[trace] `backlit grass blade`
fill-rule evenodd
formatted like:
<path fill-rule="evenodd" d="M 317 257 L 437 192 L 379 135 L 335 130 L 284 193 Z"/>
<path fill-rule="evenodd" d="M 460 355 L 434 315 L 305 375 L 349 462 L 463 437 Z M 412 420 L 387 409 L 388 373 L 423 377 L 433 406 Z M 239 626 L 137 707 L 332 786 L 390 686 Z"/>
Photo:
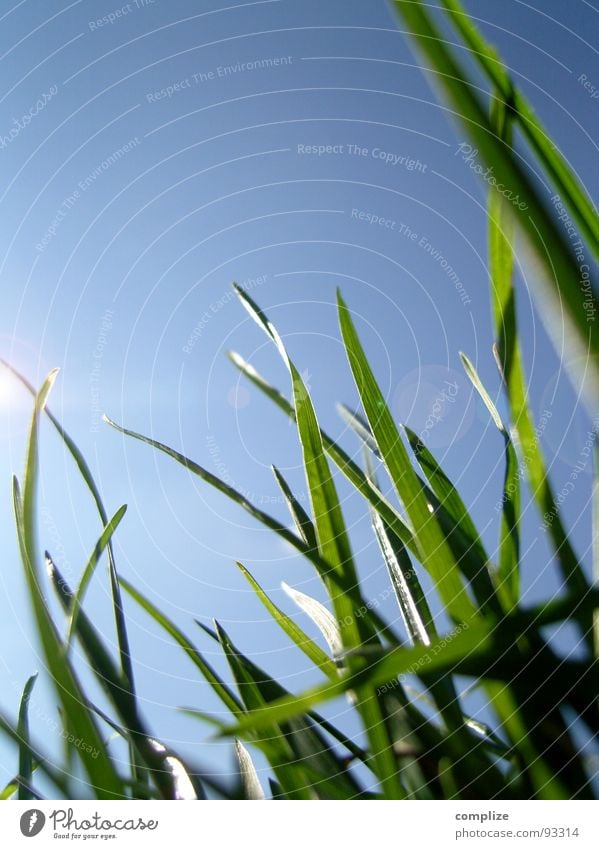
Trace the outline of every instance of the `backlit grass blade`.
<path fill-rule="evenodd" d="M 236 288 L 240 300 L 248 313 L 273 341 L 289 370 L 294 400 L 295 415 L 303 456 L 304 465 L 320 555 L 338 580 L 334 584 L 328 581 L 329 571 L 324 576 L 340 630 L 343 646 L 347 649 L 357 647 L 370 638 L 364 618 L 358 618 L 353 596 L 357 578 L 348 536 L 337 492 L 325 454 L 319 426 L 309 393 L 299 372 L 289 357 L 280 336 L 272 324 L 256 304 L 243 290 Z M 397 764 L 389 745 L 389 740 L 381 707 L 375 695 L 369 692 L 356 692 L 356 707 L 361 717 L 372 748 L 373 761 L 385 795 L 389 798 L 402 798 L 405 794 L 398 777 Z"/>
<path fill-rule="evenodd" d="M 98 541 L 86 565 L 78 587 L 73 596 L 67 630 L 65 652 L 69 651 L 73 635 L 76 629 L 77 617 L 87 588 L 102 554 L 110 542 L 112 537 L 125 514 L 128 506 L 123 504 L 108 523 Z"/>
<path fill-rule="evenodd" d="M 576 221 L 595 254 L 599 259 L 599 220 L 594 206 L 581 184 L 552 139 L 548 135 L 545 129 L 522 93 L 515 85 L 504 64 L 496 52 L 478 30 L 472 18 L 465 10 L 459 0 L 440 0 L 449 17 L 463 38 L 465 43 L 502 100 L 508 104 L 512 119 L 516 122 Z"/>
<path fill-rule="evenodd" d="M 502 514 L 499 545 L 499 565 L 497 575 L 497 589 L 506 610 L 510 610 L 518 606 L 520 595 L 519 537 L 520 533 L 520 472 L 518 460 L 509 432 L 503 423 L 495 406 L 480 379 L 472 363 L 464 353 L 460 355 L 465 371 L 489 412 L 494 423 L 504 438 L 505 446 L 505 470 L 502 500 Z"/>
<path fill-rule="evenodd" d="M 111 544 L 109 542 L 108 547 L 109 571 L 114 615 L 122 670 L 128 681 L 132 692 L 135 692 L 135 688 L 126 625 L 123 613 L 116 565 Z M 108 524 L 108 515 L 103 503 L 100 493 L 86 460 L 74 441 L 64 429 L 61 424 L 46 406 L 43 411 L 57 431 L 72 457 L 83 479 L 91 494 L 103 526 Z M 12 373 L 35 399 L 36 389 L 17 370 L 1 358 L 0 363 Z"/>
<path fill-rule="evenodd" d="M 303 612 L 307 614 L 322 634 L 334 658 L 338 658 L 343 652 L 343 646 L 340 627 L 331 612 L 318 600 L 291 587 L 283 581 L 282 588 L 286 593 Z"/>
<path fill-rule="evenodd" d="M 578 386 L 583 385 L 590 409 L 595 413 L 599 396 L 599 334 L 587 319 L 587 312 L 599 315 L 596 287 L 592 281 L 584 291 L 579 284 L 579 268 L 561 226 L 549 212 L 514 153 L 502 140 L 498 139 L 479 97 L 436 26 L 423 0 L 394 0 L 394 6 L 411 35 L 415 44 L 428 60 L 434 73 L 434 81 L 440 85 L 453 109 L 453 113 L 476 146 L 476 156 L 480 156 L 482 173 L 486 166 L 491 169 L 495 184 L 511 194 L 510 212 L 516 218 L 527 241 L 535 266 L 531 278 L 535 283 L 537 305 L 558 353 L 565 342 L 571 356 L 570 363 L 573 367 L 583 360 L 585 364 L 584 384 L 578 371 L 574 376 Z"/>
<path fill-rule="evenodd" d="M 258 597 L 277 623 L 299 649 L 319 668 L 329 677 L 334 677 L 337 673 L 337 667 L 332 659 L 289 617 L 274 604 L 252 575 L 241 563 L 237 562 L 238 567 L 255 591 Z"/>
<path fill-rule="evenodd" d="M 272 466 L 273 473 L 278 484 L 284 496 L 286 502 L 299 534 L 310 549 L 317 549 L 317 544 L 316 533 L 312 521 L 297 498 L 293 494 L 286 481 L 282 475 L 276 467 Z"/>
<path fill-rule="evenodd" d="M 124 788 L 106 748 L 100 736 L 93 717 L 87 709 L 82 691 L 73 669 L 63 656 L 61 641 L 46 604 L 41 585 L 41 571 L 39 567 L 36 514 L 39 458 L 38 439 L 39 421 L 58 371 L 53 369 L 46 379 L 36 398 L 31 424 L 22 497 L 17 479 L 14 479 L 13 494 L 18 539 L 31 603 L 48 670 L 52 678 L 64 712 L 69 729 L 74 735 L 74 739 L 83 739 L 87 748 L 76 749 L 89 780 L 96 793 L 107 798 L 121 798 L 124 794 Z M 94 749 L 98 754 L 92 757 Z"/>
<path fill-rule="evenodd" d="M 240 741 L 235 739 L 235 750 L 239 766 L 242 784 L 245 798 L 249 800 L 264 800 L 265 796 L 255 767 L 252 761 L 250 754 Z"/>
<path fill-rule="evenodd" d="M 27 681 L 24 688 L 19 709 L 17 732 L 22 742 L 19 745 L 19 779 L 18 800 L 24 800 L 33 798 L 31 793 L 28 788 L 31 784 L 33 769 L 33 761 L 30 744 L 28 708 L 30 697 L 37 678 L 37 674 L 33 674 Z"/>
<path fill-rule="evenodd" d="M 466 591 L 452 551 L 427 500 L 425 492 L 412 466 L 406 449 L 362 348 L 347 307 L 338 292 L 339 320 L 348 359 L 371 431 L 376 441 L 391 479 L 412 523 L 420 561 L 433 577 L 446 608 L 456 621 L 469 620 L 475 613 L 475 609 Z"/>

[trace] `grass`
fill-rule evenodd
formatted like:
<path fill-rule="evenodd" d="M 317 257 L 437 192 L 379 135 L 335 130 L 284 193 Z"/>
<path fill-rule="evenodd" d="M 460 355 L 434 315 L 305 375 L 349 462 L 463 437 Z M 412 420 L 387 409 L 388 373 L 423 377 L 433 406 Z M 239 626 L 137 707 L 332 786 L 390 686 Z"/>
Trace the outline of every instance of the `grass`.
<path fill-rule="evenodd" d="M 590 378 L 584 382 L 591 411 L 599 400 L 598 334 L 587 318 L 577 268 L 559 223 L 524 173 L 511 145 L 514 129 L 518 129 L 597 256 L 599 225 L 593 206 L 496 55 L 456 0 L 442 0 L 446 18 L 487 77 L 491 90 L 487 104 L 439 33 L 426 4 L 415 0 L 391 4 L 446 95 L 449 108 L 500 181 L 523 200 L 526 210 L 510 203 L 491 185 L 488 198 L 489 256 L 495 355 L 507 402 L 508 420 L 503 421 L 467 355 L 462 355 L 463 367 L 505 442 L 505 468 L 495 563 L 489 556 L 464 499 L 427 446 L 410 429 L 395 422 L 359 339 L 350 308 L 338 292 L 339 329 L 362 410 L 340 409 L 365 456 L 361 467 L 320 427 L 310 393 L 274 325 L 244 290 L 236 288 L 240 303 L 272 343 L 289 372 L 289 397 L 268 383 L 241 355 L 231 351 L 231 363 L 296 425 L 310 503 L 306 511 L 277 468 L 272 470 L 289 511 L 292 528 L 261 510 L 239 492 L 173 448 L 107 420 L 118 431 L 168 455 L 296 549 L 313 566 L 326 591 L 329 606 L 287 587 L 290 597 L 323 634 L 319 644 L 273 602 L 244 563 L 236 564 L 286 640 L 298 647 L 318 672 L 322 683 L 305 693 L 291 693 L 244 654 L 218 622 L 208 636 L 220 645 L 235 686 L 228 685 L 200 652 L 195 624 L 175 624 L 118 572 L 111 541 L 127 511 L 123 504 L 110 519 L 84 457 L 46 405 L 57 373 L 51 372 L 39 392 L 17 375 L 35 398 L 23 482 L 14 481 L 14 510 L 24 575 L 43 653 L 60 705 L 69 754 L 63 765 L 55 765 L 36 741 L 27 708 L 36 677 L 26 680 L 16 721 L 0 714 L 0 730 L 18 746 L 16 777 L 1 792 L 2 798 L 38 799 L 37 776 L 43 775 L 57 797 L 72 798 L 77 791 L 71 775 L 82 772 L 90 795 L 105 798 L 471 799 L 585 799 L 596 794 L 591 763 L 579 741 L 597 735 L 597 588 L 578 559 L 559 511 L 546 530 L 563 578 L 561 594 L 531 608 L 521 600 L 521 468 L 542 516 L 557 508 L 528 401 L 528 385 L 519 342 L 514 287 L 514 235 L 520 232 L 534 251 L 540 286 L 538 307 L 550 326 L 558 300 L 564 308 L 572 354 L 583 351 Z M 219 783 L 152 735 L 140 709 L 121 593 L 140 607 L 178 646 L 231 715 L 226 724 L 206 714 L 201 705 L 184 709 L 220 737 L 232 739 L 240 770 L 236 781 Z M 38 431 L 45 416 L 69 450 L 97 508 L 101 530 L 76 588 L 69 587 L 47 551 L 44 571 L 37 535 Z M 341 476 L 364 500 L 404 625 L 400 637 L 363 593 L 337 488 Z M 118 650 L 115 658 L 86 610 L 85 593 L 103 556 L 107 556 Z M 339 697 L 347 699 L 363 731 L 363 747 L 320 715 L 318 705 Z M 578 628 L 583 650 L 574 657 L 560 658 L 544 635 L 546 627 L 566 622 Z M 486 696 L 492 728 L 470 718 L 460 696 L 463 676 Z M 104 694 L 104 707 L 94 704 L 83 689 L 70 648 L 76 641 Z M 262 784 L 251 758 L 259 750 L 270 767 L 269 787 Z M 46 599 L 51 587 L 61 604 L 65 622 L 56 622 Z M 126 742 L 129 758 L 116 757 L 108 735 Z M 450 630 L 442 631 L 431 611 L 441 609 L 447 614 Z M 428 572 L 437 598 L 427 597 L 420 580 Z M 376 476 L 384 473 L 395 493 L 387 498 Z"/>

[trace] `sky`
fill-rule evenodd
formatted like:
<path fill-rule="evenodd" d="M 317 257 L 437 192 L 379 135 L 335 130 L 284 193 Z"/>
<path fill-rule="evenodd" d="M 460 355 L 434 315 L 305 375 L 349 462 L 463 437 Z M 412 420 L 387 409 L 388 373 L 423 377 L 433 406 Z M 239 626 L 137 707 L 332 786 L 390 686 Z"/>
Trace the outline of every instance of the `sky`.
<path fill-rule="evenodd" d="M 299 499 L 308 504 L 297 434 L 280 412 L 239 377 L 225 354 L 234 348 L 287 393 L 288 375 L 275 350 L 231 294 L 232 280 L 244 286 L 277 325 L 312 393 L 321 424 L 354 455 L 359 448 L 336 412 L 336 401 L 356 406 L 356 394 L 340 342 L 334 291 L 341 288 L 396 419 L 422 433 L 462 492 L 491 552 L 496 549 L 504 442 L 461 371 L 459 351 L 467 352 L 505 413 L 493 357 L 486 251 L 485 189 L 463 154 L 464 133 L 438 98 L 386 2 L 375 0 L 225 2 L 220 0 L 36 2 L 0 3 L 0 211 L 0 354 L 38 386 L 51 367 L 61 368 L 49 405 L 87 456 L 110 513 L 125 502 L 129 508 L 114 541 L 118 568 L 193 637 L 226 676 L 218 651 L 193 623 L 218 618 L 239 646 L 293 691 L 316 682 L 307 662 L 272 624 L 233 562 L 242 560 L 278 603 L 319 639 L 281 590 L 281 581 L 323 598 L 311 567 L 227 500 L 173 461 L 107 427 L 102 414 L 173 446 L 248 495 L 259 507 L 288 522 L 270 466 L 281 468 Z M 466 2 L 590 194 L 595 196 L 599 75 L 592 33 L 597 31 L 597 9 L 586 0 L 534 2 Z M 14 717 L 27 675 L 41 672 L 32 703 L 33 734 L 59 757 L 55 700 L 33 632 L 12 520 L 11 475 L 22 471 L 31 401 L 13 380 L 0 376 L 0 452 L 2 709 Z M 593 427 L 544 331 L 532 301 L 530 269 L 519 270 L 518 304 L 533 407 L 557 492 L 583 467 L 562 505 L 578 551 L 589 566 L 591 465 L 584 450 Z M 185 704 L 222 716 L 220 706 L 183 656 L 132 603 L 127 605 L 137 686 L 154 732 L 208 769 L 227 774 L 233 764 L 230 748 L 207 741 L 209 729 L 175 710 Z M 39 536 L 69 580 L 75 584 L 101 530 L 93 505 L 55 433 L 43 425 Z M 381 597 L 388 581 L 362 504 L 341 481 L 340 493 L 366 595 Z M 523 566 L 527 599 L 540 601 L 559 586 L 539 518 L 525 500 Z M 105 563 L 95 577 L 85 603 L 110 645 L 115 646 Z M 0 782 L 15 774 L 15 751 L 0 741 Z M 355 732 L 345 703 L 331 705 L 327 714 Z M 380 608 L 394 622 L 399 614 L 388 598 Z M 532 169 L 548 205 L 553 191 Z M 440 402 L 443 415 L 430 427 L 430 412 Z"/>

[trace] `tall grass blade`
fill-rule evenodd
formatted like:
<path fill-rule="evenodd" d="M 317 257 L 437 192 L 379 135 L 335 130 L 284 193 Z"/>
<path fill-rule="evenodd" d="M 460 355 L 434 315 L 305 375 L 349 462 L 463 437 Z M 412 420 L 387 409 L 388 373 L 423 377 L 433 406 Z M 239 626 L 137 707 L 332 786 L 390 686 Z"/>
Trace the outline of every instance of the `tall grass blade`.
<path fill-rule="evenodd" d="M 19 709 L 17 732 L 22 742 L 19 745 L 19 779 L 18 800 L 25 800 L 33 798 L 29 788 L 31 784 L 34 762 L 31 754 L 28 711 L 31 694 L 37 678 L 37 674 L 33 674 L 27 681 L 24 688 Z"/>
<path fill-rule="evenodd" d="M 76 749 L 91 784 L 97 794 L 120 799 L 124 794 L 124 788 L 101 738 L 93 718 L 85 705 L 85 700 L 80 685 L 70 664 L 63 658 L 61 641 L 46 604 L 41 586 L 36 520 L 36 513 L 39 454 L 38 443 L 39 421 L 58 371 L 53 369 L 46 379 L 36 398 L 31 424 L 25 471 L 24 487 L 22 497 L 16 477 L 13 486 L 13 500 L 17 525 L 17 532 L 28 590 L 46 662 L 64 711 L 69 730 L 74 734 L 74 739 L 84 740 L 85 748 Z M 98 755 L 92 757 L 94 750 Z"/>
<path fill-rule="evenodd" d="M 339 292 L 338 294 L 339 320 L 348 359 L 369 425 L 392 481 L 411 521 L 413 527 L 420 560 L 435 580 L 439 593 L 448 611 L 456 621 L 469 620 L 475 613 L 475 609 L 466 591 L 453 553 L 430 505 L 423 487 L 412 466 L 406 449 L 362 348 L 348 310 Z"/>
<path fill-rule="evenodd" d="M 496 52 L 483 37 L 472 19 L 458 0 L 440 0 L 449 17 L 482 70 L 498 93 L 497 98 L 509 105 L 511 119 L 516 122 L 577 222 L 595 255 L 599 260 L 599 220 L 594 205 L 565 159 L 548 134 L 521 91 L 516 87 L 504 64 Z"/>
<path fill-rule="evenodd" d="M 296 423 L 303 454 L 304 465 L 320 555 L 329 568 L 324 576 L 340 631 L 344 648 L 356 648 L 372 636 L 366 628 L 366 619 L 357 617 L 353 598 L 357 578 L 346 528 L 336 488 L 326 459 L 320 430 L 310 396 L 301 375 L 289 357 L 280 336 L 272 324 L 248 295 L 237 287 L 236 292 L 247 312 L 274 342 L 289 371 L 293 393 Z M 381 705 L 374 694 L 356 692 L 356 705 L 371 743 L 373 758 L 384 794 L 390 798 L 402 798 L 405 794 L 398 777 L 397 765 L 391 749 Z M 339 579 L 334 585 L 328 580 L 330 572 Z"/>
<path fill-rule="evenodd" d="M 434 80 L 439 83 L 453 109 L 453 113 L 477 147 L 475 153 L 485 165 L 492 169 L 495 182 L 511 193 L 510 210 L 526 237 L 535 265 L 533 277 L 537 288 L 537 304 L 558 352 L 565 341 L 572 356 L 569 363 L 585 362 L 585 378 L 578 372 L 573 375 L 578 385 L 582 384 L 591 410 L 595 413 L 599 394 L 599 335 L 587 320 L 587 309 L 598 315 L 597 291 L 593 282 L 584 293 L 579 285 L 579 269 L 564 234 L 538 194 L 513 152 L 496 134 L 479 98 L 460 65 L 449 50 L 446 41 L 436 26 L 423 0 L 394 0 L 394 6 L 410 33 L 416 46 L 425 55 L 434 71 Z"/>
<path fill-rule="evenodd" d="M 465 354 L 459 353 L 466 373 L 490 414 L 494 423 L 504 438 L 505 446 L 505 470 L 502 500 L 502 514 L 499 545 L 499 565 L 497 575 L 497 589 L 505 609 L 512 610 L 518 605 L 520 597 L 520 541 L 520 470 L 518 460 L 511 437 L 472 363 Z"/>
<path fill-rule="evenodd" d="M 109 542 L 108 546 L 109 572 L 117 637 L 119 645 L 120 660 L 122 669 L 132 692 L 135 692 L 134 679 L 127 632 L 118 582 L 118 575 L 112 547 Z M 108 514 L 88 464 L 74 441 L 64 429 L 59 421 L 46 406 L 43 411 L 53 425 L 70 453 L 84 481 L 90 492 L 104 528 L 108 522 Z M 1 358 L 0 363 L 12 373 L 35 399 L 37 390 L 12 366 Z"/>

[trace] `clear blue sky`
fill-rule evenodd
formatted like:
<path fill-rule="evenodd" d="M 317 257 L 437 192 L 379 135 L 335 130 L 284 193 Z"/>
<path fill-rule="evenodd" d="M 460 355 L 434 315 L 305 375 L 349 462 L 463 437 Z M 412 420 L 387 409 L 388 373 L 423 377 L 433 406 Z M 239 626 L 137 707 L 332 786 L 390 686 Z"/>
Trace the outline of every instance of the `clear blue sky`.
<path fill-rule="evenodd" d="M 171 461 L 103 426 L 100 412 L 172 445 L 249 493 L 258 506 L 285 517 L 269 466 L 275 462 L 305 499 L 297 435 L 275 408 L 240 381 L 224 353 L 235 348 L 285 390 L 288 378 L 275 352 L 229 294 L 232 280 L 250 285 L 254 297 L 277 324 L 310 385 L 321 421 L 353 453 L 357 447 L 335 413 L 335 400 L 355 404 L 355 393 L 339 341 L 333 292 L 340 285 L 396 416 L 420 431 L 444 386 L 456 387 L 441 421 L 428 433 L 430 447 L 444 460 L 494 550 L 502 472 L 502 440 L 473 396 L 459 367 L 459 349 L 474 359 L 493 396 L 500 391 L 493 363 L 485 245 L 484 189 L 456 151 L 463 137 L 437 99 L 383 0 L 268 0 L 227 4 L 225 0 L 41 3 L 0 4 L 0 209 L 0 353 L 37 384 L 54 365 L 62 369 L 50 405 L 89 458 L 109 509 L 130 505 L 116 542 L 119 569 L 193 635 L 193 618 L 219 618 L 239 645 L 295 690 L 314 681 L 305 661 L 268 620 L 232 561 L 242 560 L 286 611 L 294 611 L 280 589 L 281 579 L 315 595 L 320 592 L 309 567 L 234 506 Z M 599 102 L 582 82 L 599 86 L 596 53 L 597 12 L 589 2 L 481 0 L 468 3 L 591 194 L 597 189 L 596 143 Z M 2 519 L 2 709 L 15 715 L 19 692 L 31 671 L 44 669 L 32 631 L 11 517 L 10 478 L 22 465 L 30 399 L 3 379 L 0 385 L 0 513 Z M 205 741 L 209 730 L 173 711 L 180 704 L 219 712 L 219 706 L 182 656 L 133 605 L 127 605 L 139 690 L 155 733 L 216 770 L 229 770 L 231 755 Z M 590 429 L 531 305 L 527 279 L 520 280 L 519 304 L 534 410 L 552 412 L 542 438 L 557 489 L 568 481 Z M 92 505 L 54 433 L 44 429 L 41 540 L 74 583 L 100 530 Z M 340 484 L 365 590 L 376 597 L 387 581 L 362 503 Z M 524 552 L 525 585 L 532 601 L 558 586 L 534 510 L 526 510 Z M 591 470 L 589 461 L 563 506 L 580 552 L 589 561 Z M 33 699 L 32 725 L 48 750 L 60 752 L 54 695 L 42 680 Z M 87 606 L 113 645 L 105 570 L 98 570 Z M 0 782 L 15 773 L 15 752 L 1 741 Z M 214 646 L 198 632 L 198 642 L 210 655 Z M 386 615 L 398 618 L 390 599 Z"/>

